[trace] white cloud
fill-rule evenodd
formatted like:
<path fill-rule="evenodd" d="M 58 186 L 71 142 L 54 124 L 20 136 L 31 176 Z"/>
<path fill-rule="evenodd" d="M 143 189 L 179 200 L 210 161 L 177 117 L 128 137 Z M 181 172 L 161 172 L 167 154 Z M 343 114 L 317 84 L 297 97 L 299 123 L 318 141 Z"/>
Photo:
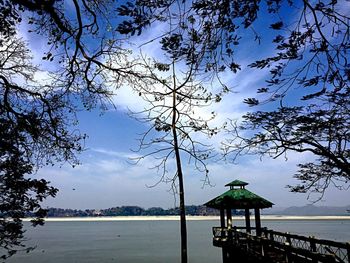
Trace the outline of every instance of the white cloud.
<path fill-rule="evenodd" d="M 117 109 L 128 113 L 129 111 L 132 112 L 139 112 L 145 109 L 147 105 L 143 99 L 129 86 L 124 85 L 118 89 L 116 93 L 116 95 L 114 95 L 112 99 L 114 104 L 116 105 Z"/>
<path fill-rule="evenodd" d="M 98 148 L 91 148 L 90 151 L 98 153 L 109 156 L 112 156 L 120 158 L 126 158 L 133 159 L 139 157 L 140 155 L 135 153 L 129 152 L 116 151 L 108 149 Z"/>

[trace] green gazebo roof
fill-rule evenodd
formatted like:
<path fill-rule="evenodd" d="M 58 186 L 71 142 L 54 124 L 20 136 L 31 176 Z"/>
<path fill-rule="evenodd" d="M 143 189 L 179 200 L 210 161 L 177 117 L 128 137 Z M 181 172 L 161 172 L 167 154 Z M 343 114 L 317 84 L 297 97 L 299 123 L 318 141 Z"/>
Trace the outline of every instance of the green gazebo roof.
<path fill-rule="evenodd" d="M 225 185 L 226 186 L 245 186 L 249 184 L 243 181 L 237 180 L 235 180 Z"/>
<path fill-rule="evenodd" d="M 273 203 L 243 188 L 237 189 L 232 188 L 221 195 L 211 200 L 205 204 L 206 206 L 219 209 L 222 208 L 242 209 L 249 208 L 247 209 L 258 208 L 267 208 L 272 207 Z M 237 180 L 236 180 L 226 185 L 227 186 L 237 186 L 237 181 L 244 184 L 243 186 L 247 184 L 247 183 Z M 234 183 L 234 185 L 231 184 Z"/>

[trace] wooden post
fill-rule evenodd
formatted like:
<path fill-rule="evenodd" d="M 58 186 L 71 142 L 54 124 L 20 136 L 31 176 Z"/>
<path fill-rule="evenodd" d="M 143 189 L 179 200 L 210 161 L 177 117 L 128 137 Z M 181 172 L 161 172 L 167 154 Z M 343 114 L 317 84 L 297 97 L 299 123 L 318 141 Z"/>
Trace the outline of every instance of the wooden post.
<path fill-rule="evenodd" d="M 257 236 L 261 236 L 261 224 L 260 213 L 260 209 L 258 208 L 253 209 L 255 210 L 255 218 L 256 232 Z"/>
<path fill-rule="evenodd" d="M 227 248 L 223 246 L 222 249 L 222 257 L 223 263 L 229 263 L 228 253 L 227 252 Z"/>
<path fill-rule="evenodd" d="M 221 208 L 220 211 L 220 224 L 221 228 L 225 228 L 225 212 L 224 208 Z"/>
<path fill-rule="evenodd" d="M 247 233 L 251 233 L 250 217 L 250 213 L 248 208 L 246 208 L 245 211 L 245 215 L 246 231 Z"/>
<path fill-rule="evenodd" d="M 286 261 L 287 263 L 291 261 L 292 260 L 291 257 L 291 249 L 292 245 L 290 235 L 289 237 L 289 232 L 287 232 L 286 235 L 286 241 L 287 241 L 285 245 Z"/>
<path fill-rule="evenodd" d="M 286 244 L 285 249 L 285 262 L 288 263 L 291 261 L 290 256 L 290 246 L 287 246 Z"/>
<path fill-rule="evenodd" d="M 309 236 L 310 248 L 312 252 L 316 252 L 316 244 L 314 239 L 316 238 L 313 236 Z"/>
<path fill-rule="evenodd" d="M 317 252 L 316 244 L 314 238 L 315 238 L 314 236 L 310 236 L 309 238 L 310 248 L 312 252 Z M 312 258 L 312 262 L 314 263 L 318 262 L 318 260 L 314 258 Z"/>
<path fill-rule="evenodd" d="M 261 230 L 262 228 L 262 234 L 264 235 L 261 235 L 265 238 L 268 238 L 268 231 L 266 227 L 262 227 Z"/>
<path fill-rule="evenodd" d="M 231 245 L 232 239 L 232 213 L 231 208 L 227 208 L 226 210 L 227 216 L 227 227 L 228 243 L 229 241 Z M 226 255 L 228 262 L 231 261 L 232 253 L 232 248 L 230 248 L 226 250 Z"/>
<path fill-rule="evenodd" d="M 261 247 L 261 254 L 264 258 L 265 254 L 265 245 L 264 247 L 266 239 L 265 237 L 261 237 L 260 241 Z"/>
<path fill-rule="evenodd" d="M 222 208 L 220 210 L 220 218 L 221 234 L 221 238 L 226 238 L 225 223 L 225 210 L 226 209 Z M 227 249 L 224 244 L 222 247 L 222 257 L 223 263 L 228 263 L 228 256 Z"/>
<path fill-rule="evenodd" d="M 227 208 L 227 228 L 230 229 L 232 228 L 232 215 L 231 208 Z"/>
<path fill-rule="evenodd" d="M 286 235 L 286 239 L 287 243 L 291 246 L 292 245 L 291 240 L 291 238 L 289 234 L 291 233 L 287 232 L 285 233 Z"/>

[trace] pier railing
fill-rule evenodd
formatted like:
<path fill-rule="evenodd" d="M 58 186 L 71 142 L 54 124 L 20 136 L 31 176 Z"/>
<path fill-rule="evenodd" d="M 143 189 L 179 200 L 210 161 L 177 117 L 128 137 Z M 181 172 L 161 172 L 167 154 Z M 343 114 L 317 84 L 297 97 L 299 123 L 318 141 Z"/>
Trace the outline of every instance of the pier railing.
<path fill-rule="evenodd" d="M 288 257 L 293 258 L 302 258 L 311 262 L 333 262 L 350 263 L 350 243 L 332 241 L 328 240 L 320 239 L 311 236 L 309 237 L 293 234 L 280 232 L 264 228 L 262 229 L 260 237 L 256 233 L 255 228 L 251 228 L 251 233 L 247 232 L 245 227 L 235 227 L 229 228 L 213 227 L 213 241 L 214 245 L 219 247 L 232 245 L 247 250 L 252 253 L 259 254 L 260 256 L 264 256 L 269 252 L 274 251 L 275 254 L 280 254 L 287 258 L 288 262 Z"/>

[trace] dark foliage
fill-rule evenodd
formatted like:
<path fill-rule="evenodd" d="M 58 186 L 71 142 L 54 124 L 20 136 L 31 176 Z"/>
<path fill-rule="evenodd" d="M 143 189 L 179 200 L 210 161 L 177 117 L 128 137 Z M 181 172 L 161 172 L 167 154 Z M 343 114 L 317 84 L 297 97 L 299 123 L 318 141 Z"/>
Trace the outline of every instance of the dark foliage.
<path fill-rule="evenodd" d="M 107 86 L 108 82 L 104 70 L 109 70 L 114 74 L 120 76 L 127 73 L 127 67 L 119 69 L 117 65 L 118 58 L 122 57 L 124 52 L 112 34 L 105 30 L 108 25 L 108 8 L 110 1 L 73 1 L 74 8 L 67 9 L 64 1 L 57 0 L 45 1 L 17 0 L 11 1 L 0 1 L 0 151 L 0 223 L 1 227 L 0 244 L 4 258 L 12 255 L 19 249 L 23 249 L 23 231 L 21 217 L 28 212 L 33 215 L 33 225 L 41 224 L 46 211 L 39 205 L 47 196 L 55 196 L 57 189 L 50 186 L 49 182 L 43 179 L 35 179 L 37 170 L 46 165 L 65 162 L 75 165 L 77 161 L 75 154 L 82 150 L 81 142 L 85 137 L 72 127 L 77 123 L 75 112 L 81 103 L 87 109 L 104 104 L 111 92 Z M 47 50 L 43 50 L 42 62 L 53 69 L 43 82 L 37 80 L 34 74 L 41 74 L 40 69 L 31 63 L 31 56 L 26 43 L 17 37 L 16 32 L 20 22 L 24 22 L 29 31 L 47 40 Z M 87 45 L 92 38 L 97 38 L 96 45 Z M 108 62 L 112 56 L 115 60 L 114 67 Z M 115 87 L 120 84 L 116 80 Z"/>
<path fill-rule="evenodd" d="M 350 21 L 348 13 L 341 8 L 345 4 L 337 1 L 312 3 L 304 0 L 300 5 L 301 11 L 295 22 L 287 27 L 282 20 L 270 26 L 275 30 L 286 29 L 290 34 L 277 35 L 272 41 L 276 46 L 276 55 L 254 62 L 249 66 L 260 69 L 269 68 L 271 78 L 266 81 L 268 87 L 258 88 L 258 93 L 267 95 L 265 97 L 260 95 L 259 100 L 255 98 L 249 98 L 245 102 L 251 106 L 261 105 L 275 101 L 279 101 L 280 107 L 275 110 L 266 112 L 258 111 L 252 112 L 244 116 L 244 121 L 240 128 L 246 134 L 254 134 L 249 138 L 234 142 L 226 149 L 233 154 L 235 160 L 237 153 L 254 153 L 271 156 L 275 158 L 290 151 L 299 152 L 310 152 L 315 156 L 316 160 L 306 163 L 299 164 L 299 170 L 295 176 L 301 183 L 295 186 L 287 186 L 294 192 L 315 192 L 320 194 L 319 198 L 323 197 L 324 192 L 331 183 L 340 189 L 347 189 L 350 181 L 349 158 L 349 104 L 350 96 L 348 55 L 350 46 Z M 284 104 L 292 103 L 303 106 L 285 108 Z M 234 137 L 242 139 L 238 134 L 234 131 Z"/>
<path fill-rule="evenodd" d="M 72 0 L 70 8 L 66 8 L 68 4 L 61 0 L 42 1 L 20 0 L 9 1 L 5 0 L 0 2 L 0 24 L 5 26 L 0 28 L 2 36 L 1 46 L 16 35 L 16 26 L 22 21 L 30 33 L 39 35 L 42 39 L 46 39 L 46 46 L 47 50 L 43 50 L 42 63 L 50 62 L 54 63 L 54 78 L 61 90 L 68 93 L 73 93 L 83 99 L 84 107 L 89 109 L 98 105 L 105 106 L 105 99 L 113 93 L 111 87 L 119 87 L 121 78 L 134 73 L 126 63 L 128 51 L 122 48 L 122 41 L 116 36 L 112 26 L 116 17 L 112 11 L 115 7 L 113 1 L 106 0 L 97 2 L 89 0 Z M 108 73 L 116 77 L 112 82 L 107 78 Z"/>
<path fill-rule="evenodd" d="M 0 133 L 0 159 L 2 160 L 0 164 L 0 247 L 6 250 L 6 254 L 1 255 L 2 260 L 11 256 L 21 249 L 28 251 L 32 249 L 30 246 L 25 248 L 22 242 L 24 239 L 24 232 L 21 219 L 29 212 L 33 215 L 31 222 L 33 226 L 41 225 L 45 216 L 47 211 L 41 208 L 40 204 L 46 197 L 50 196 L 55 197 L 57 190 L 53 187 L 49 186 L 49 182 L 43 179 L 38 180 L 30 178 L 29 175 L 33 172 L 33 168 L 28 160 L 24 160 L 21 153 L 15 147 L 3 148 L 4 144 L 4 139 L 7 139 L 8 134 Z M 1 132 L 7 128 L 1 127 Z"/>
<path fill-rule="evenodd" d="M 267 129 L 266 133 L 275 134 L 273 121 L 293 131 L 298 128 L 298 133 L 288 133 L 288 137 L 282 140 L 294 141 L 314 135 L 307 129 L 318 120 L 313 114 L 322 114 L 322 126 L 318 128 L 318 144 L 332 145 L 332 147 L 324 146 L 322 153 L 317 152 L 316 157 L 320 157 L 319 164 L 301 165 L 297 178 L 302 180 L 300 186 L 292 187 L 293 191 L 315 190 L 322 193 L 330 183 L 322 183 L 325 178 L 340 178 L 347 183 L 349 182 L 349 172 L 341 165 L 335 168 L 340 162 L 324 161 L 334 153 L 333 145 L 337 145 L 342 149 L 338 155 L 348 165 L 348 136 L 342 136 L 340 144 L 336 130 L 343 130 L 347 127 L 348 109 L 344 109 L 334 125 L 334 115 L 339 106 L 339 100 L 348 100 L 349 80 L 350 23 L 349 14 L 346 10 L 347 4 L 343 1 L 300 1 L 282 0 L 250 1 L 246 0 L 234 1 L 218 1 L 194 0 L 189 3 L 180 1 L 152 1 L 152 5 L 144 6 L 143 1 L 136 1 L 123 7 L 121 14 L 128 17 L 129 32 L 125 31 L 120 33 L 129 33 L 136 30 L 140 31 L 155 21 L 160 22 L 169 20 L 178 21 L 176 29 L 168 32 L 160 37 L 163 48 L 177 58 L 187 59 L 187 63 L 197 63 L 196 69 L 204 72 L 213 71 L 219 73 L 228 69 L 235 73 L 242 67 L 234 60 L 235 51 L 240 48 L 239 43 L 241 38 L 246 36 L 247 30 L 251 30 L 257 43 L 261 42 L 260 32 L 255 29 L 257 24 L 262 25 L 261 20 L 269 16 L 276 19 L 273 23 L 266 26 L 265 31 L 270 29 L 272 36 L 271 42 L 275 47 L 275 54 L 252 62 L 249 67 L 259 69 L 269 69 L 271 77 L 266 80 L 266 86 L 257 88 L 258 98 L 247 98 L 244 102 L 251 106 L 257 106 L 276 101 L 283 105 L 290 93 L 296 105 L 305 105 L 300 108 L 289 108 L 293 113 L 293 125 L 283 122 L 290 118 L 290 113 L 285 106 L 270 112 L 259 111 L 246 115 L 243 130 L 257 128 L 260 137 L 260 128 Z M 270 153 L 275 151 L 275 144 L 279 145 L 281 140 L 277 137 L 269 137 L 270 145 L 254 136 L 245 140 L 251 147 L 264 148 L 265 150 L 256 153 Z M 231 141 L 228 152 L 240 151 L 240 147 L 235 150 L 236 144 Z M 307 144 L 298 144 L 298 151 L 309 150 Z M 171 12 L 176 5 L 182 6 L 182 13 Z M 322 131 L 323 127 L 331 131 L 328 136 Z M 289 15 L 294 12 L 295 16 L 284 16 L 288 11 Z M 309 122 L 304 121 L 304 117 L 309 118 Z M 232 133 L 236 136 L 235 129 Z"/>
<path fill-rule="evenodd" d="M 234 125 L 235 131 L 235 137 L 227 146 L 227 153 L 234 155 L 234 160 L 238 156 L 244 154 L 255 154 L 266 155 L 276 158 L 280 156 L 287 156 L 287 152 L 291 151 L 300 153 L 307 152 L 311 153 L 317 158 L 313 161 L 299 164 L 299 170 L 295 177 L 302 182 L 298 185 L 288 187 L 294 192 L 300 192 L 304 193 L 310 191 L 317 192 L 321 198 L 329 185 L 332 184 L 340 189 L 344 189 L 350 180 L 350 149 L 349 147 L 350 135 L 349 129 L 350 125 L 350 88 L 343 92 L 327 92 L 323 97 L 322 104 L 312 104 L 307 106 L 291 107 L 280 107 L 274 111 L 258 111 L 246 114 L 243 122 L 240 126 Z M 255 134 L 248 138 L 245 138 L 239 135 L 238 130 L 242 130 L 249 133 Z"/>
<path fill-rule="evenodd" d="M 260 42 L 260 36 L 254 31 L 253 26 L 258 17 L 261 6 L 265 6 L 267 13 L 275 13 L 279 11 L 282 1 L 278 0 L 272 1 L 250 1 L 246 0 L 234 1 L 230 1 L 222 0 L 218 1 L 196 0 L 188 2 L 180 1 L 152 1 L 148 4 L 141 0 L 137 0 L 133 2 L 128 2 L 118 9 L 120 16 L 126 17 L 126 20 L 118 26 L 117 30 L 122 34 L 140 34 L 144 29 L 157 22 L 165 22 L 172 21 L 172 29 L 161 36 L 159 36 L 163 49 L 172 55 L 175 59 L 185 59 L 187 63 L 196 64 L 198 68 L 206 72 L 210 71 L 217 72 L 221 72 L 227 69 L 235 73 L 241 69 L 240 65 L 234 61 L 234 54 L 239 44 L 243 34 L 241 29 L 253 29 L 256 41 Z M 270 26 L 274 29 L 279 29 L 283 26 L 283 22 L 277 22 Z M 289 1 L 285 1 L 289 5 L 293 4 Z"/>
<path fill-rule="evenodd" d="M 12 38 L 3 44 L 0 54 L 0 178 L 0 225 L 1 229 L 0 242 L 0 247 L 5 248 L 5 254 L 1 257 L 5 258 L 12 255 L 22 246 L 23 232 L 21 219 L 26 213 L 31 212 L 33 216 L 33 225 L 41 224 L 46 212 L 39 204 L 48 196 L 55 196 L 57 189 L 50 186 L 48 181 L 41 179 L 35 179 L 35 171 L 44 165 L 53 164 L 54 162 L 69 161 L 73 164 L 77 162 L 73 153 L 81 151 L 80 140 L 84 137 L 76 132 L 72 132 L 67 129 L 74 117 L 70 112 L 74 109 L 60 93 L 53 92 L 54 86 L 40 86 L 33 82 L 33 77 L 37 70 L 30 62 L 29 52 L 21 40 Z M 14 81 L 25 83 L 20 85 Z"/>

